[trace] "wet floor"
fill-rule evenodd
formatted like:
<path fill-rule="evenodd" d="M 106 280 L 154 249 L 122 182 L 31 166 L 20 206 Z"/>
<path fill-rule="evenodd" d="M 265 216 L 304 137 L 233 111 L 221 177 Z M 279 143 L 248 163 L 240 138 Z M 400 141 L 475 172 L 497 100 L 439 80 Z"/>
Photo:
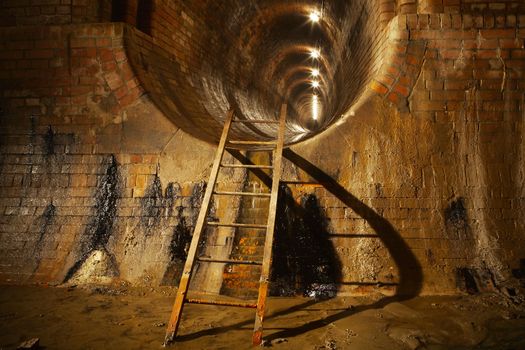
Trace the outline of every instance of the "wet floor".
<path fill-rule="evenodd" d="M 270 298 L 265 327 L 266 344 L 278 349 L 501 349 L 525 349 L 525 309 L 514 306 L 500 295 L 478 296 L 465 296 L 423 297 L 401 302 L 389 302 L 385 306 L 380 296 L 356 298 L 338 298 L 321 301 L 305 298 Z M 0 349 L 15 349 L 23 340 L 39 337 L 41 346 L 46 349 L 160 349 L 164 338 L 165 326 L 173 300 L 174 288 L 129 288 L 125 287 L 80 289 L 69 288 L 2 286 L 0 290 Z M 254 316 L 253 310 L 199 305 L 187 305 L 178 340 L 173 349 L 249 349 Z"/>

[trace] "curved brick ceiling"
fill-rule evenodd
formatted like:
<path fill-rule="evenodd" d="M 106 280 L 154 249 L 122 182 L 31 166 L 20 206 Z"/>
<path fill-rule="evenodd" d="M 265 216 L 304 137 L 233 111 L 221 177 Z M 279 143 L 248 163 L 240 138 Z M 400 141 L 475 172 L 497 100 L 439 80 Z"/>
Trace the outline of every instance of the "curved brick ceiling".
<path fill-rule="evenodd" d="M 334 122 L 349 109 L 370 79 L 377 64 L 373 49 L 382 38 L 376 0 L 304 1 L 262 0 L 194 1 L 182 1 L 158 2 L 152 15 L 151 26 L 153 46 L 144 44 L 149 38 L 139 33 L 132 33 L 128 45 L 130 55 L 145 88 L 156 103 L 175 124 L 195 136 L 208 141 L 217 141 L 227 109 L 234 107 L 239 118 L 253 119 L 277 118 L 280 104 L 288 100 L 287 142 L 291 143 L 306 139 L 321 131 Z M 233 135 L 246 139 L 265 139 L 276 132 L 273 125 L 243 126 L 236 124 Z M 318 93 L 320 105 L 319 120 L 313 121 L 311 104 L 314 91 Z M 318 90 L 312 87 L 312 72 L 314 68 L 320 71 Z M 318 11 L 322 17 L 317 24 L 309 20 L 309 14 Z M 310 52 L 316 48 L 322 56 L 313 60 Z M 174 14 L 174 22 L 170 22 L 170 13 Z"/>

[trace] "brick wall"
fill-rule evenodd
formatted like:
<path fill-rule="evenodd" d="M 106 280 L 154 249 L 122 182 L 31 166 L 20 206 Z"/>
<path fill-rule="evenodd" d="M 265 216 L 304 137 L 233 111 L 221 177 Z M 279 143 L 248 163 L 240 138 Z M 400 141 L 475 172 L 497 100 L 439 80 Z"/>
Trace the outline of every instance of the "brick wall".
<path fill-rule="evenodd" d="M 523 213 L 521 183 L 523 179 L 522 161 L 523 91 L 524 14 L 493 11 L 482 14 L 414 14 L 398 16 L 390 25 L 394 27 L 388 58 L 370 87 L 381 99 L 373 98 L 355 111 L 341 127 L 293 149 L 345 186 L 348 195 L 353 195 L 389 222 L 394 230 L 406 243 L 415 258 L 400 264 L 395 255 L 402 256 L 403 246 L 400 241 L 392 247 L 374 225 L 378 222 L 354 214 L 363 208 L 347 196 L 321 195 L 335 238 L 333 243 L 347 272 L 343 277 L 350 279 L 340 288 L 355 292 L 363 286 L 376 284 L 388 289 L 390 283 L 399 286 L 405 269 L 406 277 L 414 281 L 419 275 L 424 292 L 435 290 L 452 292 L 458 287 L 458 271 L 472 270 L 480 289 L 509 283 L 510 267 L 517 267 L 524 253 L 520 237 L 523 227 L 520 218 Z M 338 149 L 340 166 L 325 149 Z M 311 169 L 302 175 L 307 179 L 316 171 Z M 507 2 L 506 9 L 515 8 L 516 2 Z M 364 239 L 354 241 L 353 236 L 363 235 Z"/>
<path fill-rule="evenodd" d="M 93 22 L 98 22 L 101 16 L 103 9 L 109 1 L 69 0 L 5 0 L 0 5 L 0 26 L 32 25 L 45 24 L 63 24 Z"/>
<path fill-rule="evenodd" d="M 129 1 L 126 23 L 73 24 L 91 21 L 92 3 L 33 3 L 5 1 L 1 13 L 12 22 L 0 29 L 0 174 L 0 279 L 4 282 L 60 282 L 68 277 L 75 281 L 123 279 L 136 283 L 172 283 L 178 277 L 215 148 L 193 137 L 215 139 L 229 102 L 236 100 L 249 117 L 273 112 L 268 101 L 249 103 L 252 95 L 227 92 L 226 85 L 244 92 L 258 71 L 243 76 L 239 63 L 253 64 L 252 56 L 243 61 L 232 47 L 220 57 L 215 55 L 244 27 L 223 27 L 228 7 L 223 3 L 157 1 L 153 9 L 151 35 L 133 27 L 137 3 Z M 310 268 L 333 272 L 334 279 L 306 280 L 299 266 L 312 247 L 291 251 L 279 248 L 275 257 L 289 269 L 273 275 L 294 287 L 289 293 L 310 292 L 312 286 L 336 284 L 341 293 L 360 293 L 378 289 L 387 293 L 457 293 L 464 270 L 477 277 L 480 289 L 488 281 L 502 287 L 525 254 L 520 238 L 522 233 L 523 132 L 525 15 L 522 1 L 382 1 L 367 5 L 353 3 L 370 21 L 346 24 L 363 32 L 348 39 L 353 48 L 367 42 L 366 50 L 352 50 L 351 63 L 336 71 L 341 105 L 350 105 L 362 91 L 362 97 L 337 125 L 288 152 L 284 178 L 301 183 L 288 186 L 291 214 L 281 220 L 284 242 L 294 237 L 293 222 L 300 226 L 304 237 L 314 239 L 333 260 L 318 259 Z M 260 246 L 260 239 L 246 240 L 240 231 L 207 231 L 208 249 L 202 254 L 223 257 L 247 257 L 243 250 Z M 211 215 L 233 221 L 249 213 L 251 203 L 216 201 Z M 210 291 L 220 290 L 225 266 L 200 266 L 196 284 Z M 252 185 L 255 180 L 239 172 L 226 174 L 220 185 L 233 190 Z M 96 11 L 98 18 L 111 19 L 110 2 L 102 2 Z M 239 280 L 231 270 L 223 287 L 233 293 Z M 104 261 L 91 275 L 86 275 L 85 264 Z M 344 79 L 346 66 L 356 69 L 356 80 Z M 258 135 L 254 130 L 234 129 L 234 136 Z M 257 51 L 257 44 L 248 37 L 244 49 Z M 77 20 L 70 9 L 88 5 Z M 52 14 L 67 4 L 70 10 L 61 17 Z M 324 219 L 322 226 L 314 226 L 308 215 Z M 273 13 L 282 15 L 294 10 L 284 6 Z M 258 32 L 265 23 L 253 22 L 249 27 Z"/>
<path fill-rule="evenodd" d="M 123 46 L 123 24 L 100 24 L 96 25 L 11 27 L 0 29 L 2 50 L 0 68 L 2 141 L 0 202 L 2 242 L 1 280 L 17 282 L 26 281 L 61 282 L 75 270 L 74 266 L 96 250 L 105 250 L 114 258 L 119 270 L 110 272 L 134 282 L 174 283 L 175 276 L 165 280 L 164 274 L 180 268 L 185 241 L 179 232 L 191 231 L 200 202 L 200 181 L 207 176 L 207 169 L 214 150 L 204 143 L 197 142 L 169 123 L 143 93 L 129 65 Z M 188 159 L 187 148 L 198 152 Z M 105 197 L 114 198 L 113 202 L 104 201 Z"/>

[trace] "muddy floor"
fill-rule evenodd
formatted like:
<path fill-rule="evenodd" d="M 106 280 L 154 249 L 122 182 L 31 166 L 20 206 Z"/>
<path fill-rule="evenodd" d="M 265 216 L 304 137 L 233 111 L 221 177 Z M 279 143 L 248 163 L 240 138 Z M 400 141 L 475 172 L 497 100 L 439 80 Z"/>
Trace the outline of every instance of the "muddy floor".
<path fill-rule="evenodd" d="M 480 296 L 422 297 L 405 301 L 397 301 L 379 296 L 364 298 L 339 298 L 318 301 L 305 298 L 271 298 L 268 306 L 264 344 L 277 349 L 512 349 L 518 350 L 525 349 L 525 312 L 501 296 L 488 294 Z M 43 349 L 160 349 L 163 341 L 166 321 L 169 316 L 174 290 L 170 288 L 144 289 L 93 287 L 85 289 L 71 288 L 0 286 L 0 349 L 14 349 L 25 340 L 38 337 Z M 179 340 L 172 349 L 249 349 L 254 315 L 253 310 L 212 306 L 188 305 L 185 309 Z"/>

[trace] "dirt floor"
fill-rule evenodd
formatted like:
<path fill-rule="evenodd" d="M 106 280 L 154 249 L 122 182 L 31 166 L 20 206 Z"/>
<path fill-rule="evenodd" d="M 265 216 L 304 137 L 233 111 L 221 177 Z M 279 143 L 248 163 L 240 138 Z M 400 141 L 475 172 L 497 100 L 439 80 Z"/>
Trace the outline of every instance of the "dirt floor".
<path fill-rule="evenodd" d="M 278 349 L 512 349 L 518 350 L 525 349 L 525 310 L 518 308 L 500 295 L 488 294 L 483 296 L 423 297 L 400 302 L 378 296 L 365 298 L 338 298 L 320 301 L 304 298 L 271 298 L 268 305 L 265 336 L 265 345 Z M 43 349 L 160 349 L 164 338 L 165 324 L 170 312 L 174 290 L 170 288 L 151 289 L 94 287 L 85 289 L 73 288 L 2 286 L 0 290 L 0 349 L 15 349 L 21 342 L 37 336 Z M 254 316 L 253 310 L 188 304 L 185 311 L 178 342 L 173 345 L 172 349 L 249 349 Z"/>

